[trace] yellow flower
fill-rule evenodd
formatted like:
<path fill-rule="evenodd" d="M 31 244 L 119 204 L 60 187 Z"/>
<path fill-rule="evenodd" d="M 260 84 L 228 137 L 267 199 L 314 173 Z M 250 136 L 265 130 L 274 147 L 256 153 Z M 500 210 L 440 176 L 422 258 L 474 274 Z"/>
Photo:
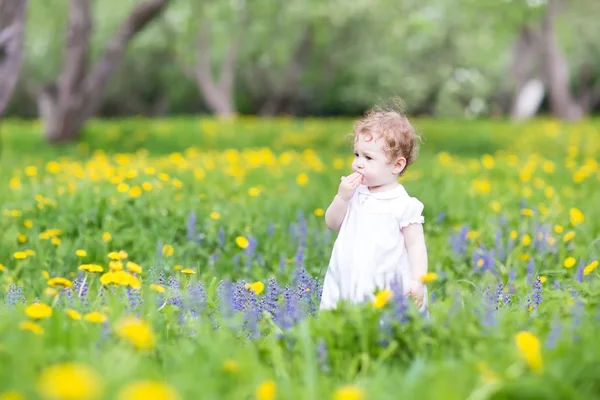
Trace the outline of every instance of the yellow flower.
<path fill-rule="evenodd" d="M 73 285 L 71 281 L 65 278 L 60 277 L 56 277 L 51 279 L 47 282 L 49 286 L 56 287 L 58 286 L 67 288 L 71 288 Z"/>
<path fill-rule="evenodd" d="M 135 186 L 129 190 L 129 196 L 135 198 L 140 197 L 142 193 L 142 188 L 138 187 L 140 186 Z"/>
<path fill-rule="evenodd" d="M 430 272 L 420 277 L 421 282 L 426 283 L 432 282 L 436 280 L 437 278 L 437 274 L 433 272 Z"/>
<path fill-rule="evenodd" d="M 111 240 L 112 239 L 112 235 L 108 232 L 104 232 L 102 236 L 102 240 L 105 242 L 107 242 Z"/>
<path fill-rule="evenodd" d="M 213 211 L 214 212 L 211 212 L 209 216 L 210 216 L 211 219 L 216 220 L 220 219 L 221 218 L 221 214 L 217 212 Z"/>
<path fill-rule="evenodd" d="M 515 339 L 517 348 L 521 356 L 527 363 L 532 370 L 537 373 L 541 372 L 543 368 L 543 362 L 541 352 L 541 348 L 539 340 L 533 333 L 522 331 L 517 334 Z"/>
<path fill-rule="evenodd" d="M 483 166 L 487 169 L 491 169 L 494 167 L 495 163 L 493 156 L 489 155 L 490 154 L 485 154 L 482 158 L 482 162 Z"/>
<path fill-rule="evenodd" d="M 193 270 L 189 268 L 185 268 L 187 269 L 182 269 L 181 271 L 182 273 L 190 275 L 191 274 L 195 274 L 197 273 Z"/>
<path fill-rule="evenodd" d="M 119 260 L 120 258 L 120 256 L 118 252 L 113 252 L 115 251 L 108 253 L 108 257 L 112 260 Z"/>
<path fill-rule="evenodd" d="M 259 295 L 264 289 L 264 285 L 262 282 L 258 281 L 253 283 L 248 283 L 245 285 L 246 289 L 248 289 L 252 291 L 257 295 Z"/>
<path fill-rule="evenodd" d="M 563 264 L 565 268 L 571 268 L 576 264 L 576 260 L 574 257 L 570 256 L 565 259 L 564 264 Z"/>
<path fill-rule="evenodd" d="M 237 245 L 241 248 L 244 249 L 248 247 L 249 246 L 249 242 L 248 239 L 242 236 L 238 236 L 235 240 Z"/>
<path fill-rule="evenodd" d="M 583 270 L 584 275 L 588 275 L 594 271 L 598 266 L 599 264 L 598 260 L 594 260 L 584 268 L 584 272 Z"/>
<path fill-rule="evenodd" d="M 26 398 L 18 392 L 16 391 L 11 390 L 0 394 L 0 400 L 26 400 Z"/>
<path fill-rule="evenodd" d="M 531 243 L 531 238 L 529 234 L 524 234 L 521 240 L 522 245 L 525 246 L 529 246 Z"/>
<path fill-rule="evenodd" d="M 156 284 L 150 284 L 149 288 L 159 293 L 165 293 L 165 288 L 163 286 Z"/>
<path fill-rule="evenodd" d="M 106 322 L 108 318 L 104 315 L 98 312 L 90 312 L 92 313 L 87 313 L 84 317 L 85 320 L 89 322 L 96 323 L 100 324 Z"/>
<path fill-rule="evenodd" d="M 60 400 L 75 400 L 92 399 L 100 396 L 102 392 L 102 384 L 99 375 L 91 368 L 82 364 L 72 362 L 68 362 L 51 366 L 42 371 L 37 382 L 37 390 L 44 398 Z"/>
<path fill-rule="evenodd" d="M 309 179 L 306 173 L 301 173 L 297 175 L 296 181 L 298 185 L 303 186 L 307 184 Z"/>
<path fill-rule="evenodd" d="M 118 395 L 118 400 L 180 400 L 180 396 L 174 388 L 164 383 L 153 381 L 138 381 L 129 384 L 122 389 L 121 390 Z"/>
<path fill-rule="evenodd" d="M 34 303 L 30 305 L 25 309 L 25 314 L 29 317 L 33 319 L 40 319 L 49 318 L 52 314 L 52 308 L 46 304 L 42 303 Z"/>
<path fill-rule="evenodd" d="M 78 269 L 82 271 L 94 273 L 99 273 L 103 272 L 104 268 L 99 265 L 93 264 L 82 264 Z"/>
<path fill-rule="evenodd" d="M 168 257 L 173 255 L 174 251 L 174 250 L 173 246 L 169 244 L 164 244 L 162 250 L 163 255 L 168 256 Z"/>
<path fill-rule="evenodd" d="M 116 327 L 116 335 L 126 340 L 139 349 L 143 350 L 155 348 L 156 338 L 150 325 L 145 321 L 132 317 L 128 317 L 121 320 Z"/>
<path fill-rule="evenodd" d="M 322 208 L 318 208 L 314 210 L 314 214 L 319 217 L 323 216 L 325 213 L 325 212 Z"/>
<path fill-rule="evenodd" d="M 0 264 L 0 272 L 5 271 L 5 266 L 2 264 Z"/>
<path fill-rule="evenodd" d="M 271 380 L 266 380 L 259 385 L 256 390 L 256 400 L 274 400 L 276 395 L 277 390 L 275 382 Z"/>
<path fill-rule="evenodd" d="M 33 226 L 33 222 L 30 220 L 25 220 L 24 222 L 24 226 L 27 228 L 32 228 Z"/>
<path fill-rule="evenodd" d="M 126 265 L 128 270 L 133 273 L 141 274 L 142 272 L 142 267 L 135 263 L 130 261 L 128 261 Z"/>
<path fill-rule="evenodd" d="M 501 210 L 501 204 L 499 201 L 495 200 L 494 200 L 490 202 L 490 206 L 492 210 L 496 213 L 499 213 Z"/>
<path fill-rule="evenodd" d="M 571 240 L 575 237 L 575 232 L 573 231 L 568 231 L 563 237 L 563 241 L 566 242 L 570 241 Z"/>
<path fill-rule="evenodd" d="M 560 225 L 555 225 L 554 228 L 554 232 L 558 234 L 560 234 L 564 231 L 564 227 Z"/>
<path fill-rule="evenodd" d="M 533 210 L 532 210 L 528 208 L 523 208 L 521 211 L 521 215 L 529 217 L 533 216 Z"/>
<path fill-rule="evenodd" d="M 29 331 L 39 336 L 43 335 L 44 331 L 42 327 L 38 324 L 34 322 L 30 321 L 24 321 L 19 324 L 19 328 L 20 330 Z"/>
<path fill-rule="evenodd" d="M 17 235 L 17 239 L 19 243 L 23 243 L 27 242 L 27 235 L 23 234 L 24 233 L 20 233 Z"/>
<path fill-rule="evenodd" d="M 33 177 L 37 175 L 37 168 L 33 166 L 29 166 L 25 168 L 25 174 L 30 177 Z"/>
<path fill-rule="evenodd" d="M 257 196 L 261 193 L 260 189 L 256 187 L 253 187 L 248 190 L 248 194 L 252 197 L 256 197 Z"/>
<path fill-rule="evenodd" d="M 223 367 L 223 368 L 226 372 L 233 373 L 237 372 L 239 370 L 239 366 L 237 362 L 233 360 L 228 360 L 224 362 Z"/>
<path fill-rule="evenodd" d="M 85 250 L 79 249 L 77 250 L 76 251 L 76 255 L 79 257 L 85 257 L 87 256 L 87 252 Z"/>
<path fill-rule="evenodd" d="M 44 294 L 51 297 L 57 296 L 59 293 L 59 291 L 53 288 L 49 287 L 44 290 Z"/>
<path fill-rule="evenodd" d="M 584 213 L 583 215 L 582 211 L 577 208 L 570 208 L 569 212 L 570 222 L 572 226 L 576 226 L 584 222 L 585 220 Z"/>
<path fill-rule="evenodd" d="M 15 259 L 20 260 L 27 258 L 27 253 L 23 251 L 18 251 L 13 254 L 13 255 Z"/>
<path fill-rule="evenodd" d="M 333 400 L 361 400 L 365 398 L 364 390 L 358 386 L 352 385 L 347 385 L 336 389 L 333 395 Z"/>
<path fill-rule="evenodd" d="M 76 320 L 81 320 L 82 318 L 81 314 L 77 311 L 72 309 L 68 309 L 67 308 L 66 313 L 71 319 Z"/>
<path fill-rule="evenodd" d="M 121 261 L 110 261 L 109 264 L 109 269 L 112 271 L 119 271 L 123 270 L 123 265 Z"/>
<path fill-rule="evenodd" d="M 388 290 L 389 289 L 384 289 L 377 293 L 374 300 L 373 301 L 373 307 L 377 309 L 380 309 L 384 307 L 391 298 L 392 296 L 392 291 Z"/>

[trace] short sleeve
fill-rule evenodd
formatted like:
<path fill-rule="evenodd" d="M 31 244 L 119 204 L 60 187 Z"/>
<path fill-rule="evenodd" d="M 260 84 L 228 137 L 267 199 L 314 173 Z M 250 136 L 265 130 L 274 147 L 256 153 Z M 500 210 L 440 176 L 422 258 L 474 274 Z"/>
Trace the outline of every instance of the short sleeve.
<path fill-rule="evenodd" d="M 411 224 L 424 224 L 424 218 L 422 214 L 424 207 L 423 203 L 414 197 L 410 197 L 406 203 L 405 208 L 399 218 L 399 224 L 401 229 Z"/>

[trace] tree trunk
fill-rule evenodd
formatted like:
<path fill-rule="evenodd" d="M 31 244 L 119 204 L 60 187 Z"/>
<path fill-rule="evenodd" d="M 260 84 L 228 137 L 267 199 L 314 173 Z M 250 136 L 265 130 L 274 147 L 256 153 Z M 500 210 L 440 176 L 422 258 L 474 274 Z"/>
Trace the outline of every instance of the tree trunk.
<path fill-rule="evenodd" d="M 305 29 L 301 38 L 284 73 L 284 77 L 278 86 L 274 88 L 272 93 L 269 96 L 258 113 L 263 116 L 272 116 L 277 114 L 282 104 L 292 95 L 297 91 L 300 84 L 300 79 L 308 63 L 308 59 L 312 50 L 314 42 L 314 27 L 310 23 Z"/>
<path fill-rule="evenodd" d="M 575 120 L 579 119 L 583 116 L 584 112 L 583 108 L 574 99 L 571 92 L 569 83 L 570 79 L 567 60 L 559 47 L 555 30 L 555 20 L 558 4 L 558 0 L 549 0 L 547 6 L 542 25 L 542 46 L 544 71 L 549 94 L 549 101 L 551 112 L 556 116 L 562 119 L 569 120 Z"/>
<path fill-rule="evenodd" d="M 160 13 L 171 0 L 147 0 L 137 5 L 122 23 L 115 34 L 106 45 L 102 55 L 89 70 L 88 65 L 89 51 L 92 26 L 90 0 L 71 0 L 66 49 L 60 74 L 56 81 L 49 84 L 39 92 L 37 101 L 40 115 L 44 123 L 46 139 L 52 143 L 77 140 L 86 121 L 95 114 L 102 103 L 107 85 L 120 62 L 130 40 Z"/>
<path fill-rule="evenodd" d="M 23 56 L 24 22 L 27 0 L 0 0 L 0 115 L 1 117 L 10 99 L 19 78 Z"/>

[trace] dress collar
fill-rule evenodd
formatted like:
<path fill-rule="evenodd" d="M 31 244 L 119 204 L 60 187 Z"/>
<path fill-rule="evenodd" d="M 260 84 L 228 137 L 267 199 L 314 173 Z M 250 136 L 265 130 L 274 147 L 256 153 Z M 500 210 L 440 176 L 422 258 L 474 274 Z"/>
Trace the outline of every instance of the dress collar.
<path fill-rule="evenodd" d="M 366 185 L 359 185 L 358 189 L 357 189 L 359 193 L 368 195 L 377 199 L 391 199 L 400 197 L 408 195 L 405 189 L 402 185 L 398 185 L 398 186 L 392 189 L 380 192 L 376 192 L 372 193 L 370 191 Z"/>

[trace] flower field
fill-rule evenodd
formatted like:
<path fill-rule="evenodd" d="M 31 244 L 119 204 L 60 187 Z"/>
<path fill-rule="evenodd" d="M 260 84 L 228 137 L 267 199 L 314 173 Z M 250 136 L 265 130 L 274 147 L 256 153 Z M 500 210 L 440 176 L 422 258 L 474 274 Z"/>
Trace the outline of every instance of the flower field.
<path fill-rule="evenodd" d="M 451 399 L 591 399 L 600 396 L 600 346 L 595 335 L 600 317 L 600 285 L 598 263 L 600 252 L 600 122 L 592 120 L 572 125 L 543 120 L 520 125 L 499 121 L 416 120 L 415 124 L 425 138 L 419 158 L 402 179 L 406 189 L 424 203 L 425 231 L 429 255 L 430 319 L 423 318 L 408 299 L 383 293 L 374 303 L 318 313 L 319 295 L 335 234 L 326 230 L 323 214 L 352 162 L 351 119 L 263 120 L 243 117 L 236 120 L 190 119 L 92 121 L 81 143 L 52 148 L 42 142 L 38 124 L 13 120 L 0 126 L 0 284 L 0 400 L 31 399 L 329 399 L 342 400 L 404 398 Z"/>

